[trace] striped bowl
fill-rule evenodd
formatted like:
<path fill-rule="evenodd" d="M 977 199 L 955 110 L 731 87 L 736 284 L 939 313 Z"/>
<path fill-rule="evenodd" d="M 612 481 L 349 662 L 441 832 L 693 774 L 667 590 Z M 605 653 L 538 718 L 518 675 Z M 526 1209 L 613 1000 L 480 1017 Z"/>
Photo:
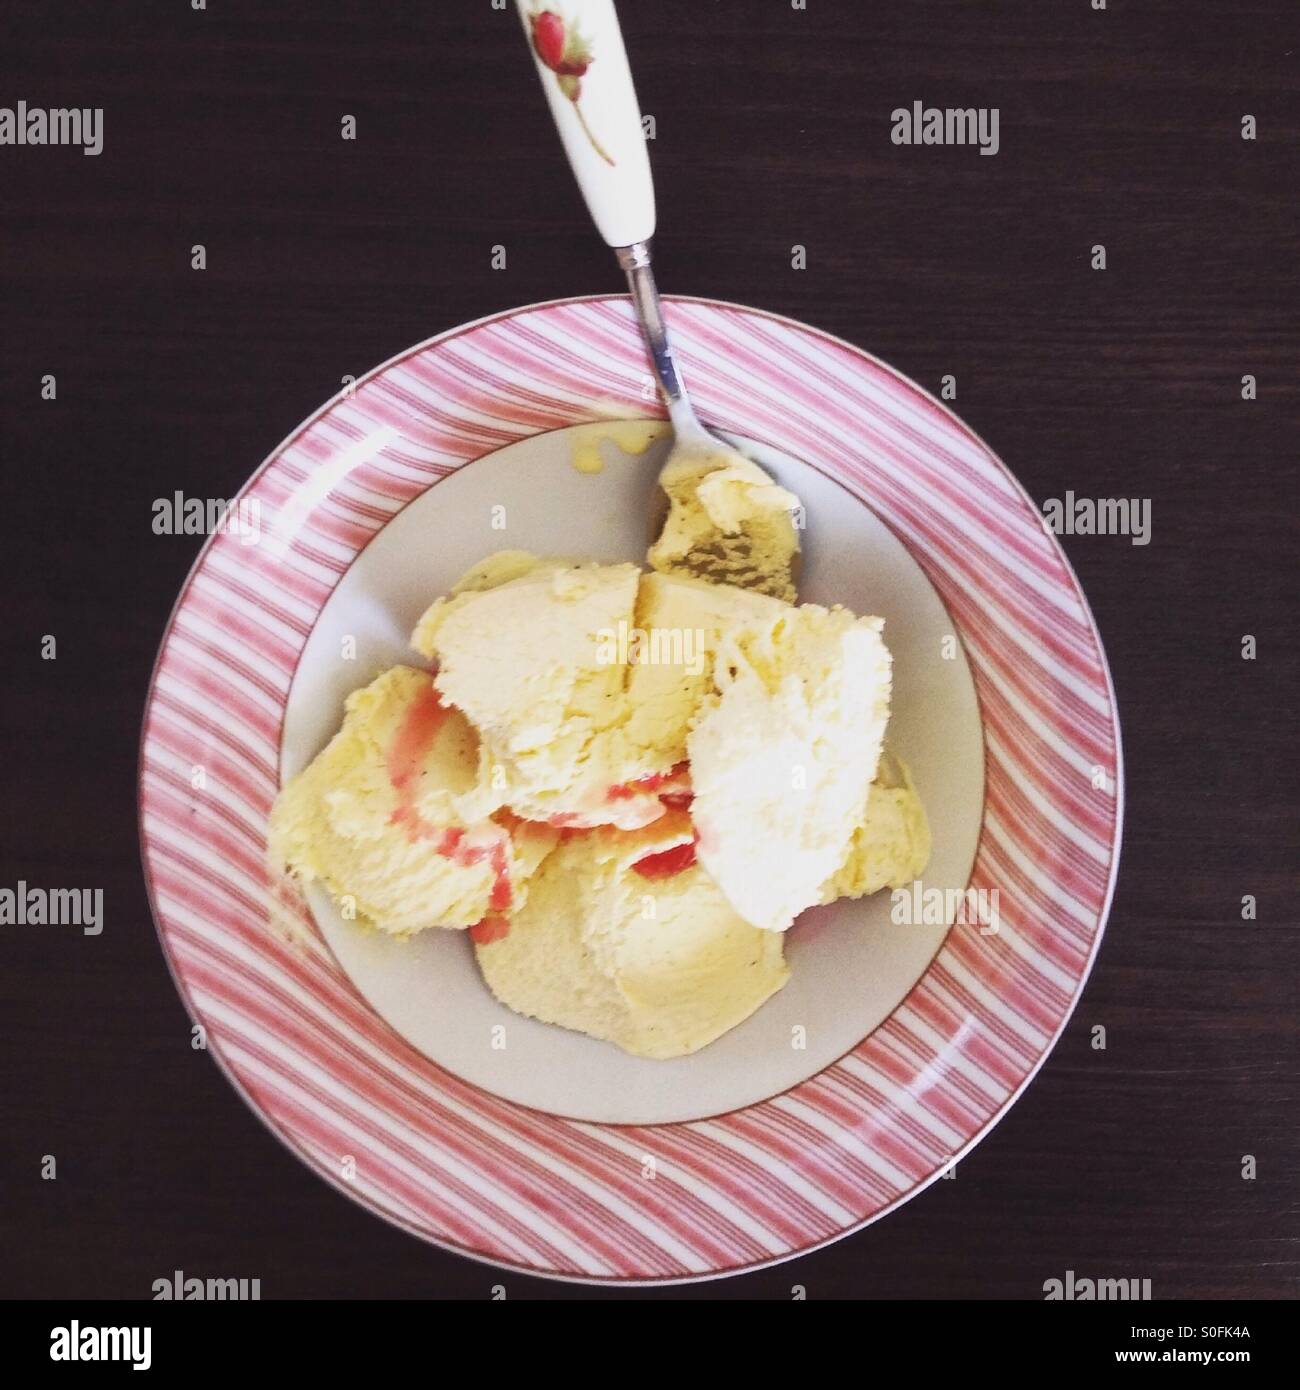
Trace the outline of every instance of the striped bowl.
<path fill-rule="evenodd" d="M 435 1244 L 525 1272 L 594 1282 L 678 1281 L 744 1271 L 809 1251 L 878 1218 L 934 1180 L 989 1130 L 1036 1072 L 1071 1014 L 1098 948 L 1114 884 L 1122 809 L 1121 751 L 1113 691 L 1096 627 L 1068 562 L 1028 496 L 984 444 L 920 389 L 852 345 L 783 318 L 717 301 L 670 299 L 676 350 L 702 415 L 720 429 L 760 439 L 832 477 L 871 505 L 925 571 L 958 626 L 975 682 L 985 737 L 985 811 L 970 887 L 1001 887 L 1005 901 L 997 934 L 952 931 L 927 971 L 887 1021 L 831 1066 L 773 1098 L 708 1120 L 622 1127 L 566 1119 L 503 1100 L 435 1065 L 390 1029 L 361 999 L 298 904 L 285 904 L 264 870 L 265 821 L 277 789 L 281 734 L 291 682 L 317 615 L 357 555 L 395 513 L 454 469 L 517 440 L 591 419 L 645 415 L 653 392 L 628 301 L 611 297 L 555 302 L 503 313 L 439 336 L 386 363 L 319 411 L 272 453 L 239 495 L 276 519 L 272 544 L 244 545 L 235 533 L 211 536 L 182 590 L 162 640 L 145 711 L 139 790 L 143 860 L 159 936 L 179 991 L 222 1068 L 256 1114 L 315 1171 L 376 1213 Z"/>

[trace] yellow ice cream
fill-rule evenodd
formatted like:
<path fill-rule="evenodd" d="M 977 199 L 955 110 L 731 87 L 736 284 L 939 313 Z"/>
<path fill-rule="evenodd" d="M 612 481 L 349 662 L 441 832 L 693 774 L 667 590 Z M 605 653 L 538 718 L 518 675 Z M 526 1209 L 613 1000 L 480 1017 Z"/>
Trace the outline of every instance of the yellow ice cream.
<path fill-rule="evenodd" d="M 815 605 L 793 606 L 797 500 L 745 459 L 723 453 L 672 461 L 662 474 L 671 512 L 645 575 L 636 566 L 575 563 L 506 550 L 484 558 L 423 614 L 411 642 L 437 669 L 396 668 L 348 698 L 343 728 L 310 767 L 284 789 L 270 819 L 272 855 L 303 881 L 320 880 L 347 914 L 399 935 L 433 925 L 471 927 L 478 962 L 493 995 L 518 1012 L 607 1040 L 640 1057 L 667 1058 L 697 1051 L 743 1020 L 787 982 L 781 934 L 806 907 L 910 882 L 929 858 L 929 824 L 904 766 L 880 755 L 890 705 L 891 669 L 880 620 Z"/>
<path fill-rule="evenodd" d="M 559 561 L 546 562 L 531 552 L 523 550 L 502 550 L 488 555 L 469 569 L 449 590 L 452 597 L 462 593 L 491 589 L 542 567 L 556 568 Z"/>
<path fill-rule="evenodd" d="M 808 605 L 783 610 L 774 620 L 742 626 L 724 638 L 716 658 L 717 693 L 704 704 L 688 739 L 700 860 L 739 915 L 759 927 L 783 932 L 800 912 L 821 900 L 821 889 L 843 864 L 874 778 L 889 710 L 891 665 L 879 618 L 856 618 L 845 609 Z"/>
<path fill-rule="evenodd" d="M 592 475 L 602 472 L 606 464 L 601 446 L 608 442 L 625 455 L 643 455 L 655 441 L 664 437 L 672 429 L 667 421 L 660 419 L 609 419 L 568 428 L 567 435 L 570 447 L 570 462 L 577 472 Z"/>
<path fill-rule="evenodd" d="M 573 565 L 510 551 L 486 558 L 456 584 L 452 598 L 436 602 L 421 619 L 411 642 L 440 666 L 435 680 L 443 696 L 468 716 L 482 735 L 483 767 L 471 797 L 457 803 L 464 814 L 482 814 L 505 804 L 516 814 L 565 826 L 607 824 L 631 830 L 660 816 L 663 810 L 653 790 L 639 786 L 643 778 L 658 779 L 686 758 L 686 736 L 696 711 L 713 686 L 713 658 L 720 642 L 738 623 L 772 618 L 787 606 L 765 595 L 679 576 L 641 573 L 630 566 Z"/>
<path fill-rule="evenodd" d="M 869 790 L 864 811 L 852 835 L 848 853 L 833 877 L 823 886 L 820 902 L 828 903 L 844 897 L 859 898 L 886 888 L 901 888 L 921 875 L 930 857 L 931 841 L 928 819 L 905 764 L 886 750 L 882 755 L 876 777 Z"/>
<path fill-rule="evenodd" d="M 797 497 L 777 485 L 761 468 L 735 451 L 720 447 L 715 453 L 684 449 L 671 455 L 659 478 L 669 500 L 669 510 L 661 535 L 648 552 L 648 562 L 657 571 L 691 575 L 714 582 L 730 584 L 792 602 L 796 597 L 794 572 L 800 549 L 795 519 L 800 505 Z"/>
<path fill-rule="evenodd" d="M 741 623 L 774 619 L 787 605 L 762 594 L 675 575 L 653 573 L 641 576 L 633 630 L 638 636 L 638 646 L 627 672 L 627 713 L 614 733 L 621 747 L 615 755 L 634 777 L 654 773 L 686 760 L 689 728 L 704 699 L 714 691 L 714 657 L 725 635 Z"/>
<path fill-rule="evenodd" d="M 734 913 L 706 873 L 696 864 L 661 878 L 643 876 L 633 865 L 653 869 L 646 857 L 688 847 L 693 833 L 687 816 L 673 812 L 660 823 L 632 833 L 606 829 L 575 835 L 549 855 L 532 883 L 527 903 L 514 914 L 504 937 L 474 948 L 485 980 L 497 998 L 517 1012 L 613 1042 L 630 1053 L 651 1058 L 669 1058 L 697 1051 L 745 1019 L 788 980 L 780 935 L 755 929 Z"/>
<path fill-rule="evenodd" d="M 429 672 L 398 666 L 348 697 L 343 727 L 309 766 L 280 792 L 269 821 L 268 841 L 272 864 L 306 882 L 320 880 L 345 915 L 399 935 L 434 926 L 464 928 L 524 900 L 529 876 L 555 840 L 556 832 L 545 826 L 521 826 L 515 834 L 494 820 L 467 822 L 456 813 L 457 802 L 477 784 L 479 765 L 478 737 L 464 717 L 438 699 Z"/>
<path fill-rule="evenodd" d="M 520 559 L 507 563 L 496 557 L 497 571 L 514 575 L 489 587 L 466 588 L 433 604 L 416 626 L 412 646 L 438 664 L 437 689 L 478 729 L 483 755 L 477 809 L 507 804 L 517 815 L 561 825 L 614 823 L 631 829 L 660 814 L 663 808 L 651 794 L 610 797 L 612 789 L 630 781 L 637 771 L 617 761 L 618 742 L 604 736 L 624 719 L 626 666 L 619 662 L 617 633 L 632 626 L 640 571 L 634 565 L 571 565 L 547 560 L 524 570 Z M 485 586 L 496 575 L 485 561 L 477 578 Z"/>

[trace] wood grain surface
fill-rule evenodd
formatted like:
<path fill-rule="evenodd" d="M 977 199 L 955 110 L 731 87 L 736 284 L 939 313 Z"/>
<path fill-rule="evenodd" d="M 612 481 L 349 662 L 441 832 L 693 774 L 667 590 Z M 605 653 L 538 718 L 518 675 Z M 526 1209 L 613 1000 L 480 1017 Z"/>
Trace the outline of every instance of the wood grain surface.
<path fill-rule="evenodd" d="M 1151 543 L 1081 535 L 1064 540 L 1097 617 L 1117 685 L 1127 761 L 1127 821 L 1118 890 L 1098 964 L 1068 1030 L 1023 1098 L 956 1172 L 877 1224 L 819 1254 L 743 1278 L 670 1292 L 684 1298 L 852 1297 L 1033 1298 L 1064 1273 L 1151 1278 L 1155 1297 L 1294 1297 L 1298 1283 L 1297 1018 L 1296 541 L 1300 241 L 1296 216 L 1300 12 L 1292 0 L 1011 0 L 806 0 L 641 0 L 621 16 L 643 108 L 654 117 L 661 287 L 759 305 L 845 336 L 933 390 L 955 375 L 958 409 L 1034 495 L 1148 498 Z M 152 533 L 152 501 L 163 495 L 230 496 L 271 448 L 341 384 L 417 340 L 506 306 L 620 286 L 565 169 L 513 15 L 485 0 L 75 5 L 7 0 L 0 15 L 0 105 L 102 106 L 104 152 L 0 146 L 0 427 L 5 747 L 1 884 L 95 885 L 105 890 L 104 931 L 0 926 L 0 1295 L 140 1298 L 170 1272 L 261 1279 L 263 1297 L 489 1297 L 645 1297 L 501 1275 L 394 1231 L 311 1176 L 248 1111 L 191 1036 L 154 935 L 137 856 L 135 768 L 141 711 L 158 639 L 199 540 Z M 1000 152 L 892 144 L 890 111 L 913 103 L 999 108 Z"/>

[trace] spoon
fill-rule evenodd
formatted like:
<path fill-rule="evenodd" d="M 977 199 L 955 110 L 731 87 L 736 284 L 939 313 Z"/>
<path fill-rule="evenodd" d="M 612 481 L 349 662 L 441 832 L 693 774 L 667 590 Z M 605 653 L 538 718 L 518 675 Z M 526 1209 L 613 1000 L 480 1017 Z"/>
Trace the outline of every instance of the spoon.
<path fill-rule="evenodd" d="M 652 268 L 651 243 L 656 224 L 655 197 L 642 119 L 613 0 L 515 0 L 538 72 L 568 160 L 595 225 L 625 272 L 657 384 L 672 425 L 674 442 L 659 479 L 670 503 L 666 524 L 648 557 L 654 568 L 734 584 L 793 600 L 798 553 L 799 499 L 775 483 L 761 468 L 701 424 L 676 365 Z"/>

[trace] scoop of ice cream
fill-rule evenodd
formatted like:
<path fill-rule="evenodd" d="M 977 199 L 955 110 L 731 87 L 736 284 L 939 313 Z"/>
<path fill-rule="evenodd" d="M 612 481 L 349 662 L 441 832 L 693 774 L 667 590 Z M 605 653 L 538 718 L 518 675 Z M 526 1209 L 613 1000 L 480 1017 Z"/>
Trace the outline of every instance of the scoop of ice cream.
<path fill-rule="evenodd" d="M 464 592 L 486 590 L 520 577 L 539 568 L 557 568 L 561 562 L 543 560 L 529 551 L 515 549 L 494 552 L 476 563 L 451 587 L 450 594 L 454 596 Z"/>
<path fill-rule="evenodd" d="M 472 807 L 482 813 L 504 803 L 518 814 L 565 826 L 610 824 L 631 830 L 660 816 L 662 781 L 686 758 L 686 736 L 695 711 L 713 687 L 713 657 L 724 634 L 743 621 L 770 619 L 787 607 L 780 599 L 673 574 L 627 574 L 628 567 L 576 565 L 509 550 L 486 558 L 455 585 L 452 599 L 439 601 L 423 617 L 412 640 L 416 648 L 440 662 L 439 689 L 470 717 L 483 735 L 484 767 Z"/>
<path fill-rule="evenodd" d="M 905 767 L 880 757 L 892 681 L 880 620 L 811 605 L 792 607 L 796 500 L 745 459 L 722 456 L 670 465 L 663 478 L 674 507 L 645 576 L 633 565 L 579 564 L 505 550 L 480 561 L 421 618 L 411 641 L 438 669 L 395 668 L 349 698 L 340 733 L 276 801 L 268 835 L 274 859 L 304 881 L 320 880 L 347 914 L 399 935 L 433 925 L 468 927 L 485 980 L 497 998 L 518 1012 L 611 1041 L 637 1056 L 672 1057 L 696 1051 L 745 1019 L 787 981 L 781 934 L 805 907 L 908 882 L 923 869 L 929 852 L 929 827 Z"/>
<path fill-rule="evenodd" d="M 792 602 L 796 596 L 794 570 L 800 548 L 794 517 L 800 504 L 796 496 L 776 484 L 761 468 L 735 451 L 720 448 L 715 452 L 682 450 L 672 453 L 659 478 L 669 500 L 669 510 L 661 535 L 648 552 L 647 560 L 656 571 L 687 574 L 718 583 L 730 584 Z"/>
<path fill-rule="evenodd" d="M 438 663 L 436 685 L 443 697 L 471 720 L 482 742 L 484 767 L 478 790 L 478 809 L 506 804 L 518 815 L 563 826 L 611 823 L 632 829 L 662 814 L 662 806 L 648 790 L 610 795 L 640 774 L 638 768 L 617 762 L 618 741 L 604 736 L 624 719 L 626 666 L 620 658 L 619 634 L 632 628 L 640 572 L 635 566 L 538 562 L 526 569 L 516 551 L 511 560 L 477 565 L 472 588 L 463 579 L 455 596 L 435 602 L 421 619 L 411 640 L 415 649 Z M 502 582 L 491 582 L 501 573 L 513 574 Z"/>
<path fill-rule="evenodd" d="M 931 841 L 928 819 L 905 763 L 886 750 L 881 757 L 875 781 L 870 786 L 864 810 L 854 830 L 847 855 L 833 876 L 823 887 L 819 902 L 828 903 L 844 897 L 859 898 L 876 892 L 885 887 L 901 888 L 921 875 L 930 857 Z"/>
<path fill-rule="evenodd" d="M 525 900 L 527 879 L 556 839 L 556 832 L 545 826 L 521 826 L 515 834 L 493 819 L 467 823 L 457 812 L 458 803 L 477 786 L 480 762 L 477 736 L 463 715 L 440 699 L 428 672 L 397 666 L 347 698 L 342 728 L 308 767 L 281 790 L 269 819 L 268 844 L 273 865 L 307 882 L 320 880 L 344 913 L 391 933 L 403 934 L 434 926 L 466 928 L 491 913 L 505 911 Z"/>
<path fill-rule="evenodd" d="M 492 994 L 514 1011 L 613 1042 L 632 1054 L 663 1059 L 697 1051 L 745 1019 L 788 980 L 780 935 L 755 929 L 736 914 L 704 870 L 690 861 L 693 834 L 689 819 L 679 811 L 635 833 L 606 829 L 572 835 L 547 858 L 532 882 L 528 898 L 497 940 L 476 942 L 477 959 Z"/>
<path fill-rule="evenodd" d="M 703 701 L 714 689 L 714 661 L 725 634 L 741 623 L 773 619 L 787 607 L 781 600 L 737 588 L 674 575 L 653 573 L 641 576 L 633 627 L 637 643 L 627 670 L 627 714 L 614 733 L 622 746 L 614 757 L 637 775 L 650 775 L 685 761 L 689 726 Z"/>
<path fill-rule="evenodd" d="M 774 620 L 740 627 L 723 638 L 715 662 L 716 693 L 704 704 L 688 740 L 699 858 L 738 914 L 756 926 L 783 932 L 798 913 L 819 901 L 822 887 L 843 863 L 874 777 L 889 709 L 891 668 L 879 618 L 856 618 L 844 609 L 808 605 L 783 610 Z"/>

